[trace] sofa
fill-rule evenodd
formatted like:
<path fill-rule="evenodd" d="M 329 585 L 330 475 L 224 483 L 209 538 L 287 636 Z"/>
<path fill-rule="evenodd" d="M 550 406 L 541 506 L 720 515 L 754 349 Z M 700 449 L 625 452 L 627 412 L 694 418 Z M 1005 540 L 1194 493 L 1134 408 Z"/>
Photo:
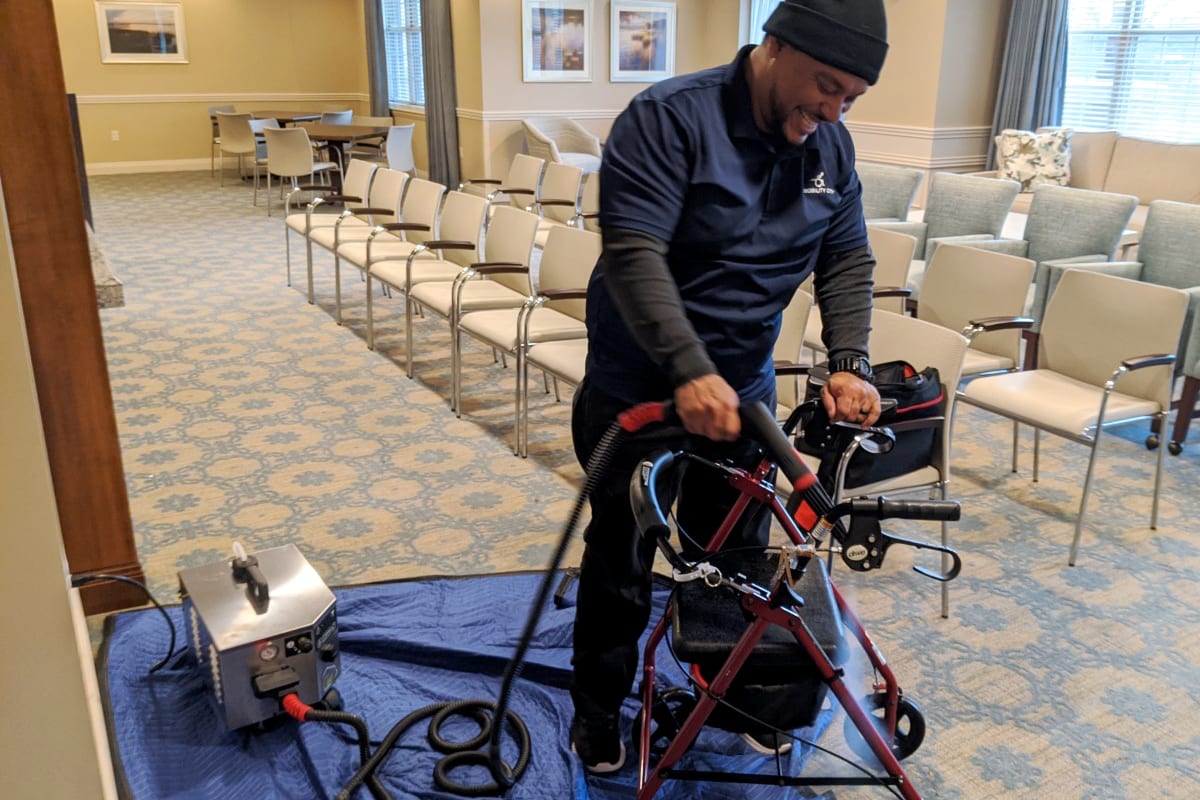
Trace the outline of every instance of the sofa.
<path fill-rule="evenodd" d="M 1152 201 L 1161 199 L 1190 203 L 1200 203 L 1200 144 L 1175 144 L 1119 135 L 1116 131 L 1075 131 L 1070 139 L 1070 175 L 1068 186 L 1137 196 L 1140 203 L 1127 227 L 1141 231 Z M 1011 210 L 1015 213 L 1027 214 L 1034 194 L 1030 191 L 1019 194 Z M 979 173 L 995 177 L 998 172 Z"/>

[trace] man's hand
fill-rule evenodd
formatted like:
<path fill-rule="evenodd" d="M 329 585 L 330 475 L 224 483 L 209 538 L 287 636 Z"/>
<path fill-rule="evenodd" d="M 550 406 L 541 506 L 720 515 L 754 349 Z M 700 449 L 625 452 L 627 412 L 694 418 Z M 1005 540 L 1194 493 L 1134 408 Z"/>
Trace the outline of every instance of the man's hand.
<path fill-rule="evenodd" d="M 740 432 L 740 418 L 738 412 L 740 403 L 738 395 L 722 377 L 716 374 L 708 374 L 685 383 L 676 388 L 674 396 L 676 410 L 687 431 L 717 441 L 733 441 Z"/>
<path fill-rule="evenodd" d="M 838 372 L 831 375 L 821 392 L 822 401 L 831 421 L 845 421 L 867 426 L 874 424 L 880 416 L 880 398 L 875 386 L 850 372 Z"/>

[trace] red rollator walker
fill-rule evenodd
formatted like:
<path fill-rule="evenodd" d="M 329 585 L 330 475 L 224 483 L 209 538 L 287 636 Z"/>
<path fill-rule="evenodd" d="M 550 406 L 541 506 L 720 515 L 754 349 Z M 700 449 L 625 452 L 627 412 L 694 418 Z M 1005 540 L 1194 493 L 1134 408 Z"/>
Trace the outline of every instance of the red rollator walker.
<path fill-rule="evenodd" d="M 742 407 L 744 433 L 762 443 L 766 456 L 752 472 L 682 452 L 657 451 L 640 464 L 631 481 L 631 499 L 641 535 L 653 538 L 675 572 L 677 584 L 645 647 L 640 711 L 633 732 L 638 749 L 638 800 L 652 799 L 668 779 L 787 786 L 877 785 L 909 800 L 921 798 L 899 762 L 918 748 L 924 735 L 924 718 L 915 704 L 905 698 L 890 667 L 847 602 L 830 581 L 817 549 L 831 536 L 849 568 L 863 572 L 880 568 L 890 545 L 898 544 L 941 552 L 945 573 L 913 568 L 935 580 L 948 581 L 957 576 L 962 562 L 952 549 L 884 534 L 878 522 L 886 518 L 956 520 L 960 512 L 957 502 L 857 499 L 835 504 L 787 439 L 797 414 L 781 429 L 763 404 Z M 737 773 L 679 768 L 680 763 L 705 724 L 742 733 L 797 729 L 812 724 L 830 690 L 847 714 L 848 743 L 864 745 L 887 773 L 844 777 L 809 777 L 786 774 L 777 753 L 774 773 Z M 689 469 L 719 469 L 741 495 L 707 546 L 703 561 L 689 562 L 671 545 L 668 517 L 675 471 L 686 463 Z M 767 505 L 791 544 L 764 550 L 718 552 L 744 512 L 758 502 Z M 860 644 L 877 676 L 864 707 L 844 681 L 844 629 Z M 670 627 L 674 654 L 691 665 L 691 687 L 656 688 L 655 652 Z M 777 494 L 771 477 L 775 464 L 792 488 L 786 507 Z M 860 429 L 886 444 L 887 429 Z M 742 703 L 762 711 L 757 719 L 737 710 Z"/>

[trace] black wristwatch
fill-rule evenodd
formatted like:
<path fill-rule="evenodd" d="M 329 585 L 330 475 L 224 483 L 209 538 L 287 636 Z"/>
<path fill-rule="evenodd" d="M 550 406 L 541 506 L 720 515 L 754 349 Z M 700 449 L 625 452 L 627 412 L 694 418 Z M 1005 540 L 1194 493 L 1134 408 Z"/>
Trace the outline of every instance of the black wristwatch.
<path fill-rule="evenodd" d="M 848 372 L 853 374 L 860 378 L 869 382 L 873 380 L 873 372 L 869 359 L 859 356 L 831 359 L 829 363 L 829 373 Z"/>

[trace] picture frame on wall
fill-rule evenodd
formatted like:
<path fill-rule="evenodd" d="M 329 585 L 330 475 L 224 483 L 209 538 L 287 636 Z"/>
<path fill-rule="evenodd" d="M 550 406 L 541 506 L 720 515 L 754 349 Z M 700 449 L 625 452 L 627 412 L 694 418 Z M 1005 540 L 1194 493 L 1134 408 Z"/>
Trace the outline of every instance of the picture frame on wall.
<path fill-rule="evenodd" d="M 182 3 L 112 2 L 95 2 L 102 63 L 187 63 L 187 46 Z"/>
<path fill-rule="evenodd" d="M 592 0 L 522 0 L 522 43 L 523 81 L 528 82 L 591 82 L 591 42 Z"/>
<path fill-rule="evenodd" d="M 658 0 L 613 0 L 611 7 L 610 80 L 614 82 L 655 82 L 674 75 L 675 67 L 676 20 L 676 3 Z"/>

